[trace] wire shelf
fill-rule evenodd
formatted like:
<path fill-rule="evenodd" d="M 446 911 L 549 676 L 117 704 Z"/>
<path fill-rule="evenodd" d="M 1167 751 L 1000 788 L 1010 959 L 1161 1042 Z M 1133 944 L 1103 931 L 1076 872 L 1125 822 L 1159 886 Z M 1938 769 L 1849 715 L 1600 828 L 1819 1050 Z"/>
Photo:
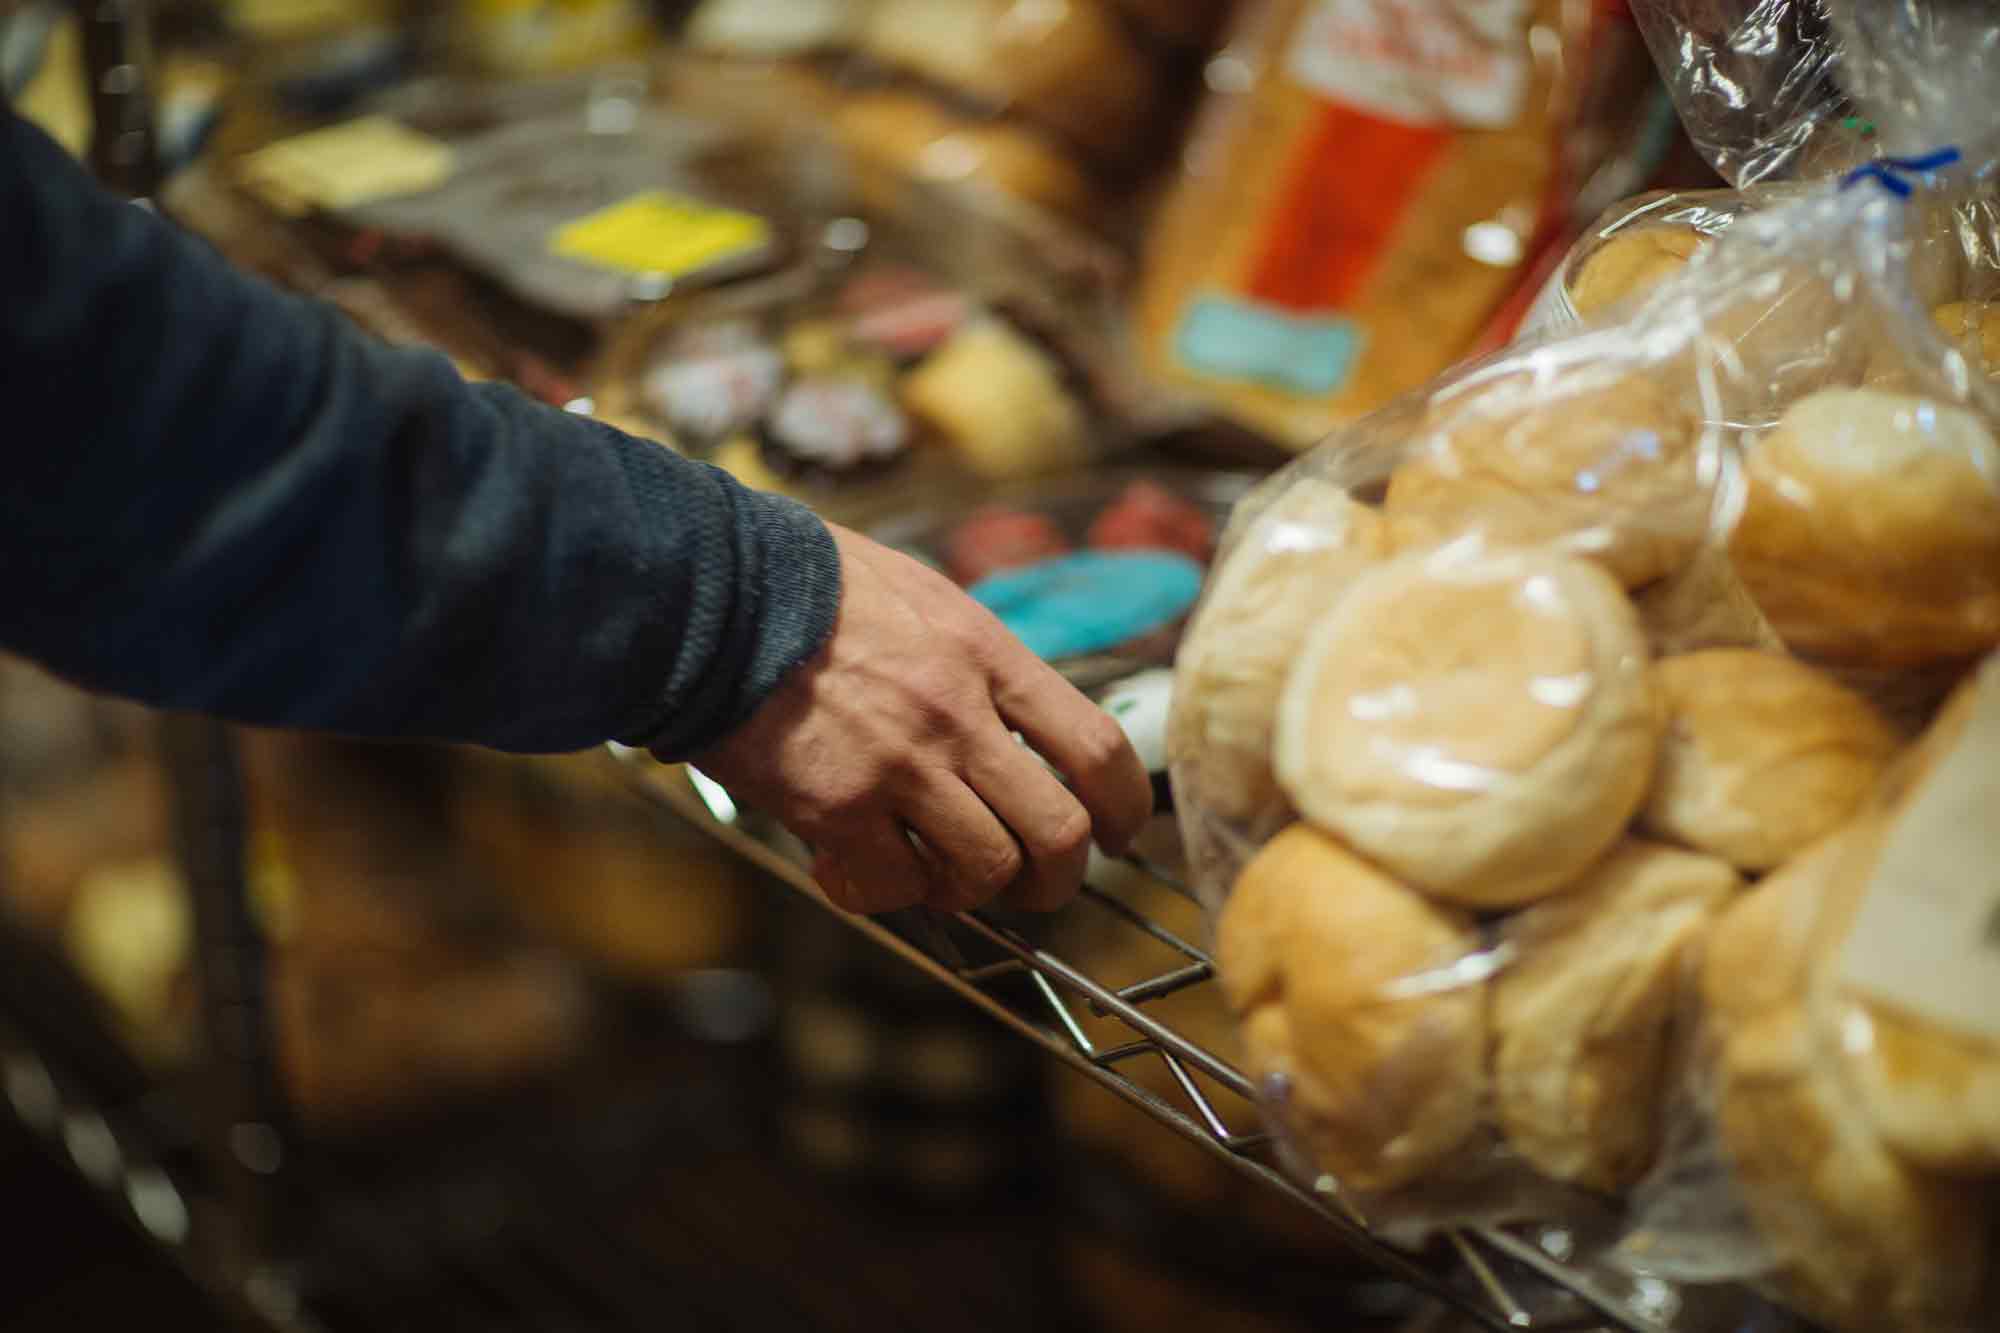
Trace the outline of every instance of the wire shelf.
<path fill-rule="evenodd" d="M 1476 1228 L 1449 1233 L 1442 1263 L 1391 1246 L 1371 1229 L 1326 1175 L 1306 1189 L 1285 1172 L 1258 1117 L 1253 1084 L 1235 1065 L 1147 1011 L 1149 1003 L 1214 981 L 1214 960 L 1203 947 L 1170 929 L 1103 883 L 1087 883 L 1068 913 L 1095 913 L 1149 940 L 1174 961 L 1140 980 L 1112 986 L 1031 936 L 1022 924 L 983 910 L 949 915 L 908 911 L 881 920 L 854 916 L 832 906 L 813 880 L 803 849 L 788 835 L 741 812 L 721 789 L 693 769 L 657 765 L 641 752 L 613 746 L 611 753 L 635 787 L 653 803 L 684 818 L 1065 1064 L 1153 1117 L 1231 1168 L 1317 1214 L 1334 1237 L 1357 1256 L 1440 1301 L 1480 1328 L 1548 1333 L 1612 1327 L 1632 1333 L 1682 1333 L 1711 1324 L 1689 1309 L 1685 1294 L 1661 1282 L 1584 1272 L 1567 1260 L 1579 1250 L 1578 1238 L 1563 1228 Z M 1177 1096 L 1163 1097 L 1124 1072 L 1145 1060 L 1163 1061 Z M 1193 895 L 1160 865 L 1129 857 L 1136 869 L 1180 894 Z M 1038 1001 L 1028 1007 L 999 997 L 996 987 L 1025 978 Z M 1092 1019 L 1115 1021 L 1125 1038 L 1111 1043 L 1090 1033 Z M 1747 1293 L 1718 1294 L 1739 1322 Z"/>

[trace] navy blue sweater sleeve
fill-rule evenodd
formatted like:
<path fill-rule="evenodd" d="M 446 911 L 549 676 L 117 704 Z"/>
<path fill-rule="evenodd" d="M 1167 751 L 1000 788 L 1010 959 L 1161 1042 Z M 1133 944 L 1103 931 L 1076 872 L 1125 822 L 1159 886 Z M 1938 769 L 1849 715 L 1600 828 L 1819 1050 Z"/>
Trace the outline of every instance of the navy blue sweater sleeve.
<path fill-rule="evenodd" d="M 839 603 L 839 559 L 827 528 L 799 505 L 743 489 L 723 473 L 495 385 L 467 385 L 438 353 L 381 346 L 321 304 L 284 294 L 226 265 L 198 240 L 99 189 L 51 140 L 0 105 L 0 574 L 0 644 L 92 689 L 240 721 L 375 736 L 465 741 L 518 751 L 564 751 L 612 738 L 686 755 L 728 732 L 829 634 Z"/>

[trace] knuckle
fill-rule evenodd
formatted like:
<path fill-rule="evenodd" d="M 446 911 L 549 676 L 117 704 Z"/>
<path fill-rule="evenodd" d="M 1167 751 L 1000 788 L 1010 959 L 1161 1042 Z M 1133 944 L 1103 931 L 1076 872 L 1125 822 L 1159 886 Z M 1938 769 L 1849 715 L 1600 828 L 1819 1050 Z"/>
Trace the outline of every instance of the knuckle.
<path fill-rule="evenodd" d="M 1129 748 L 1123 729 L 1107 714 L 1098 712 L 1078 726 L 1076 740 L 1079 756 L 1088 776 L 1108 775 L 1117 767 Z"/>
<path fill-rule="evenodd" d="M 978 891 L 982 900 L 992 897 L 1004 891 L 1018 879 L 1025 865 L 1025 857 L 1017 846 L 1010 844 L 990 853 L 982 863 L 974 867 L 970 878 L 972 887 Z"/>
<path fill-rule="evenodd" d="M 911 704 L 926 732 L 934 734 L 950 732 L 960 724 L 964 713 L 967 693 L 962 673 L 943 663 L 931 662 L 915 666 L 907 677 L 906 686 Z"/>
<path fill-rule="evenodd" d="M 1068 859 L 1086 851 L 1092 835 L 1092 824 L 1089 814 L 1082 806 L 1072 802 L 1061 815 L 1045 822 L 1036 832 L 1033 845 L 1040 856 L 1053 859 Z"/>

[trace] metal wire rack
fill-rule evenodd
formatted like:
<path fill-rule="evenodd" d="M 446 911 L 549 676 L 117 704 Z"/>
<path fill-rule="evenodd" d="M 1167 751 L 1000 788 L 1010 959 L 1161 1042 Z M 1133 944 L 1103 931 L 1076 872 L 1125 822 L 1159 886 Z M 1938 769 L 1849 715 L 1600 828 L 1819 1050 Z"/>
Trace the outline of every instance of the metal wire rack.
<path fill-rule="evenodd" d="M 1660 1333 L 1733 1325 L 1751 1298 L 1740 1292 L 1707 1292 L 1730 1312 L 1725 1322 L 1666 1283 L 1584 1271 L 1573 1262 L 1588 1243 L 1566 1228 L 1470 1229 L 1449 1234 L 1439 1262 L 1387 1244 L 1347 1202 L 1330 1176 L 1303 1188 L 1282 1168 L 1275 1145 L 1258 1121 L 1253 1083 L 1231 1063 L 1148 1012 L 1149 1002 L 1213 982 L 1216 968 L 1209 953 L 1101 883 L 1086 884 L 1072 912 L 1097 913 L 1162 947 L 1171 964 L 1137 981 L 1111 986 L 1034 938 L 1024 924 L 984 910 L 947 915 L 913 912 L 878 921 L 837 911 L 818 889 L 800 845 L 737 808 L 726 793 L 694 769 L 659 766 L 640 752 L 614 747 L 612 753 L 636 789 L 795 889 L 1064 1064 L 1147 1113 L 1227 1165 L 1317 1214 L 1341 1244 L 1387 1273 L 1438 1299 L 1480 1328 L 1555 1333 L 1598 1327 Z M 1162 1061 L 1179 1096 L 1169 1100 L 1125 1074 L 1146 1059 Z M 1025 1007 L 996 995 L 998 985 L 1025 977 L 1039 1003 Z M 1136 868 L 1179 893 L 1192 895 L 1159 865 L 1135 859 Z M 1108 1018 L 1125 1038 L 1108 1044 L 1089 1029 Z"/>

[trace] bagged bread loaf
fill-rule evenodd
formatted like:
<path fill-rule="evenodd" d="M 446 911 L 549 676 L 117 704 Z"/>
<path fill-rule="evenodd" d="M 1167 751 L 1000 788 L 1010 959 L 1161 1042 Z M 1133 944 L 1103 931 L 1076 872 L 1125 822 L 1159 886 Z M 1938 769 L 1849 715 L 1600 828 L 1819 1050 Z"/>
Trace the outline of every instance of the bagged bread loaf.
<path fill-rule="evenodd" d="M 1174 182 L 1150 228 L 1135 310 L 1146 364 L 1162 382 L 1215 404 L 1229 416 L 1293 449 L 1307 449 L 1329 430 L 1423 383 L 1462 355 L 1519 280 L 1547 198 L 1557 184 L 1558 144 L 1567 97 L 1565 53 L 1578 55 L 1582 35 L 1566 7 L 1551 3 L 1445 6 L 1318 0 L 1255 0 L 1239 8 Z M 1530 28 L 1556 42 L 1531 44 Z"/>

